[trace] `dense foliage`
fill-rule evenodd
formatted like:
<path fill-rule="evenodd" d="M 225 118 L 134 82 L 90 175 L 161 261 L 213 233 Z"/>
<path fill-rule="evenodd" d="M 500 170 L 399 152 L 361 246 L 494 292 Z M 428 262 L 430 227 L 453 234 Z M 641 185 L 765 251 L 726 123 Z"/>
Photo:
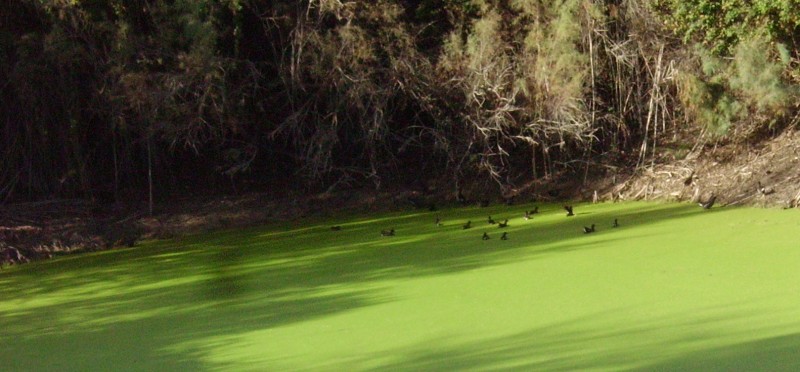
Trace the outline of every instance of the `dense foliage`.
<path fill-rule="evenodd" d="M 701 40 L 717 53 L 730 54 L 740 41 L 750 38 L 755 34 L 764 32 L 769 36 L 768 40 L 791 45 L 796 48 L 800 42 L 797 37 L 800 26 L 800 0 L 755 0 L 749 1 L 727 0 L 654 0 L 652 4 L 667 25 L 686 41 L 697 39 Z"/>
<path fill-rule="evenodd" d="M 765 131 L 797 123 L 798 111 L 800 17 L 796 0 L 741 2 L 725 0 L 672 1 L 566 0 L 429 0 L 305 1 L 221 0 L 175 1 L 18 0 L 0 9 L 0 130 L 0 200 L 79 196 L 106 200 L 139 199 L 148 188 L 161 197 L 193 191 L 225 191 L 269 186 L 336 187 L 366 183 L 376 186 L 428 178 L 493 180 L 502 190 L 525 178 L 550 177 L 554 172 L 597 164 L 642 161 L 656 156 L 665 132 L 701 134 L 695 138 L 751 140 Z"/>

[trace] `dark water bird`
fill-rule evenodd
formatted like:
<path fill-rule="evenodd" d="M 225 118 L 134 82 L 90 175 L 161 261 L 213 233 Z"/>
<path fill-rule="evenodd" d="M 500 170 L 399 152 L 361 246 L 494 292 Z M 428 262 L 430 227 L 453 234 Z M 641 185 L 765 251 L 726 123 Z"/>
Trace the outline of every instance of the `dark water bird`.
<path fill-rule="evenodd" d="M 460 189 L 457 192 L 457 201 L 462 204 L 467 204 L 467 202 L 468 202 L 466 198 L 463 194 Z"/>
<path fill-rule="evenodd" d="M 533 210 L 530 211 L 530 214 L 538 214 L 539 212 L 539 207 L 537 206 L 535 206 Z"/>
<path fill-rule="evenodd" d="M 121 243 L 127 247 L 134 247 L 141 236 L 137 233 L 125 233 L 121 239 Z"/>
<path fill-rule="evenodd" d="M 487 220 L 489 224 L 496 224 L 496 221 L 494 220 L 493 219 L 491 216 L 488 216 L 488 220 Z"/>
<path fill-rule="evenodd" d="M 500 228 L 504 228 L 508 226 L 508 219 L 505 219 L 504 222 L 500 223 L 498 223 L 498 227 Z"/>
<path fill-rule="evenodd" d="M 565 205 L 563 208 L 566 210 L 567 214 L 566 216 L 568 217 L 570 216 L 574 216 L 573 209 L 574 208 L 570 205 Z"/>
<path fill-rule="evenodd" d="M 503 240 L 508 240 L 507 232 L 504 232 L 501 237 L 500 239 Z"/>
<path fill-rule="evenodd" d="M 694 175 L 694 171 L 692 171 L 690 175 L 684 180 L 684 184 L 685 186 L 689 186 L 693 183 Z"/>
<path fill-rule="evenodd" d="M 442 225 L 441 218 L 438 216 L 437 215 L 435 222 L 436 226 L 440 226 L 441 227 Z"/>
<path fill-rule="evenodd" d="M 469 221 L 461 227 L 464 229 L 468 229 L 471 228 L 471 221 Z"/>
<path fill-rule="evenodd" d="M 337 226 L 339 225 L 336 226 L 332 226 L 330 229 L 333 231 L 339 231 L 341 230 L 341 226 Z"/>
<path fill-rule="evenodd" d="M 697 204 L 702 207 L 704 209 L 710 209 L 712 208 L 714 204 L 716 199 L 716 195 L 715 195 L 711 194 L 713 195 L 705 202 L 701 202 Z"/>
<path fill-rule="evenodd" d="M 485 232 L 484 231 L 482 238 L 482 240 L 488 240 L 490 239 L 489 235 Z"/>
<path fill-rule="evenodd" d="M 531 213 L 529 211 L 525 211 L 524 219 L 527 220 L 529 220 L 531 217 Z"/>
<path fill-rule="evenodd" d="M 488 199 L 484 199 L 479 202 L 479 206 L 484 208 L 489 206 L 490 203 Z"/>
<path fill-rule="evenodd" d="M 7 263 L 10 265 L 26 263 L 31 261 L 26 257 L 17 249 L 13 247 L 8 247 L 0 253 L 0 269 L 2 269 L 3 264 Z"/>
<path fill-rule="evenodd" d="M 770 194 L 774 193 L 774 189 L 770 187 L 763 186 L 759 180 L 758 183 L 757 191 L 761 194 L 765 196 Z"/>
<path fill-rule="evenodd" d="M 614 228 L 619 227 L 618 220 L 619 219 L 615 218 L 613 223 L 612 226 Z"/>
<path fill-rule="evenodd" d="M 395 231 L 393 228 L 389 230 L 382 230 L 381 233 L 382 236 L 393 236 L 395 235 Z"/>
<path fill-rule="evenodd" d="M 592 224 L 591 227 L 583 227 L 583 231 L 586 235 L 587 234 L 595 232 L 595 224 Z"/>

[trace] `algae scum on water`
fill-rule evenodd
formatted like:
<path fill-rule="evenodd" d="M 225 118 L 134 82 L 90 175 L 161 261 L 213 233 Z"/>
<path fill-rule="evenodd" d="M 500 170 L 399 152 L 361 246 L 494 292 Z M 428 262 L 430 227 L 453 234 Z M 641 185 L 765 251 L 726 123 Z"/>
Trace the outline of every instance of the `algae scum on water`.
<path fill-rule="evenodd" d="M 573 369 L 714 370 L 794 369 L 798 363 L 794 352 L 800 345 L 800 247 L 795 239 L 800 223 L 797 211 L 742 208 L 703 209 L 695 205 L 638 203 L 576 205 L 571 218 L 560 205 L 539 205 L 540 212 L 524 218 L 534 205 L 478 207 L 285 222 L 260 228 L 227 231 L 145 244 L 141 247 L 64 258 L 24 265 L 0 272 L 0 344 L 4 370 L 167 370 L 486 370 L 490 369 L 557 370 Z"/>

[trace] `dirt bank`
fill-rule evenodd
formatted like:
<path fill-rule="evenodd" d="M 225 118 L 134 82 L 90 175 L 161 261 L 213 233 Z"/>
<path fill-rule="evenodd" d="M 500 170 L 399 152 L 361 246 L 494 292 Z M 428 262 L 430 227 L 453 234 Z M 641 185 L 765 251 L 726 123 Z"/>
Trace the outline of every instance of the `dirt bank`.
<path fill-rule="evenodd" d="M 131 245 L 142 239 L 165 238 L 229 228 L 249 226 L 310 216 L 323 216 L 348 211 L 372 211 L 429 208 L 433 205 L 456 204 L 454 188 L 446 182 L 431 182 L 426 190 L 353 190 L 307 196 L 275 197 L 268 192 L 243 195 L 175 200 L 159 205 L 152 217 L 145 213 L 143 206 L 121 209 L 81 200 L 60 200 L 0 206 L 0 251 L 8 247 L 18 248 L 29 259 L 45 259 L 54 255 L 108 249 L 118 246 Z M 800 135 L 792 129 L 775 138 L 755 146 L 705 144 L 685 153 L 680 159 L 664 156 L 658 161 L 636 169 L 622 170 L 610 165 L 602 168 L 606 170 L 585 185 L 577 181 L 582 177 L 564 175 L 557 180 L 529 182 L 524 186 L 499 192 L 496 187 L 466 185 L 464 192 L 473 203 L 497 203 L 509 201 L 509 196 L 514 194 L 513 203 L 567 199 L 581 199 L 585 201 L 666 200 L 681 202 L 704 200 L 716 194 L 718 206 L 737 205 L 792 208 L 800 203 Z"/>
<path fill-rule="evenodd" d="M 659 200 L 690 201 L 705 200 L 713 194 L 717 196 L 719 205 L 748 205 L 790 208 L 796 207 L 800 201 L 800 136 L 795 130 L 789 130 L 772 140 L 753 146 L 733 145 L 719 146 L 710 144 L 700 147 L 683 159 L 671 161 L 644 167 L 630 175 L 624 181 L 601 190 L 605 199 L 611 199 L 616 196 L 623 200 Z"/>

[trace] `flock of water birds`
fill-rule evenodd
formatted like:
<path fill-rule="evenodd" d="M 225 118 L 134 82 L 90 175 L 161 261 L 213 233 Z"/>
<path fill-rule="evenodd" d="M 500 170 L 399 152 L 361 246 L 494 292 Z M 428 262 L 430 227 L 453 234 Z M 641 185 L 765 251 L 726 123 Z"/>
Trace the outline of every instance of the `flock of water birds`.
<path fill-rule="evenodd" d="M 495 225 L 499 228 L 505 228 L 509 226 L 509 219 L 505 219 L 502 221 L 495 221 L 490 214 L 487 218 L 487 223 L 493 226 Z M 526 210 L 523 217 L 525 221 L 532 219 L 534 215 L 539 213 L 539 206 L 534 206 L 533 210 Z M 395 228 L 381 230 L 381 236 L 388 237 L 395 236 Z M 566 216 L 569 217 L 575 216 L 574 210 L 572 205 L 564 205 L 563 207 L 566 212 Z M 583 226 L 583 233 L 586 234 L 594 233 L 596 230 L 596 225 L 592 224 L 591 226 Z M 463 230 L 471 229 L 473 226 L 472 220 L 469 220 L 461 226 Z M 440 227 L 444 226 L 441 217 L 437 215 L 434 222 L 436 226 Z M 481 239 L 490 241 L 491 237 L 487 232 L 483 232 Z M 500 240 L 509 240 L 508 232 L 503 232 L 500 237 Z M 611 227 L 615 228 L 620 226 L 618 220 L 615 218 Z M 343 228 L 339 225 L 329 228 L 333 231 L 339 231 Z"/>
<path fill-rule="evenodd" d="M 507 228 L 509 220 L 505 219 L 501 222 L 495 221 L 490 214 L 487 219 L 488 225 L 497 225 L 498 228 Z M 716 200 L 716 196 L 712 195 L 707 201 L 698 203 L 699 206 L 707 210 L 712 208 Z M 539 207 L 534 205 L 534 209 L 525 211 L 523 217 L 526 221 L 532 219 L 534 215 L 539 213 Z M 590 234 L 596 232 L 596 224 L 593 223 L 589 226 L 583 226 L 583 234 Z M 395 236 L 395 228 L 381 230 L 381 236 L 388 237 Z M 564 205 L 563 208 L 566 212 L 567 217 L 575 216 L 573 205 Z M 473 227 L 471 219 L 461 226 L 464 231 Z M 439 227 L 444 226 L 441 217 L 437 215 L 435 219 L 435 225 Z M 481 240 L 490 240 L 491 236 L 487 232 L 483 232 Z M 503 232 L 499 240 L 509 240 L 508 232 Z M 616 217 L 610 227 L 615 228 L 620 226 L 618 219 Z M 342 229 L 339 225 L 330 227 L 332 231 L 339 231 Z M 489 204 L 480 203 L 483 208 Z M 435 210 L 435 206 L 431 206 L 429 210 Z M 459 193 L 459 200 L 464 197 Z"/>
<path fill-rule="evenodd" d="M 505 219 L 501 222 L 495 221 L 490 214 L 487 219 L 487 223 L 490 225 L 497 225 L 498 228 L 505 228 L 509 226 L 508 224 L 509 220 Z M 539 213 L 539 207 L 534 205 L 534 209 L 525 211 L 523 217 L 525 221 L 532 219 L 534 215 Z M 569 217 L 575 216 L 573 205 L 564 205 L 563 207 L 566 212 L 566 216 Z M 583 234 L 588 234 L 596 232 L 596 225 L 592 224 L 591 226 L 583 226 Z M 384 230 L 380 233 L 384 236 L 394 236 L 394 229 L 389 230 Z M 464 230 L 472 228 L 472 221 L 468 220 L 462 227 Z M 487 232 L 483 232 L 482 240 L 490 240 L 491 236 Z M 443 226 L 441 218 L 437 216 L 435 222 L 436 226 Z M 617 218 L 615 218 L 611 227 L 615 228 L 620 226 Z M 508 240 L 508 232 L 503 232 L 500 238 L 502 240 Z"/>

